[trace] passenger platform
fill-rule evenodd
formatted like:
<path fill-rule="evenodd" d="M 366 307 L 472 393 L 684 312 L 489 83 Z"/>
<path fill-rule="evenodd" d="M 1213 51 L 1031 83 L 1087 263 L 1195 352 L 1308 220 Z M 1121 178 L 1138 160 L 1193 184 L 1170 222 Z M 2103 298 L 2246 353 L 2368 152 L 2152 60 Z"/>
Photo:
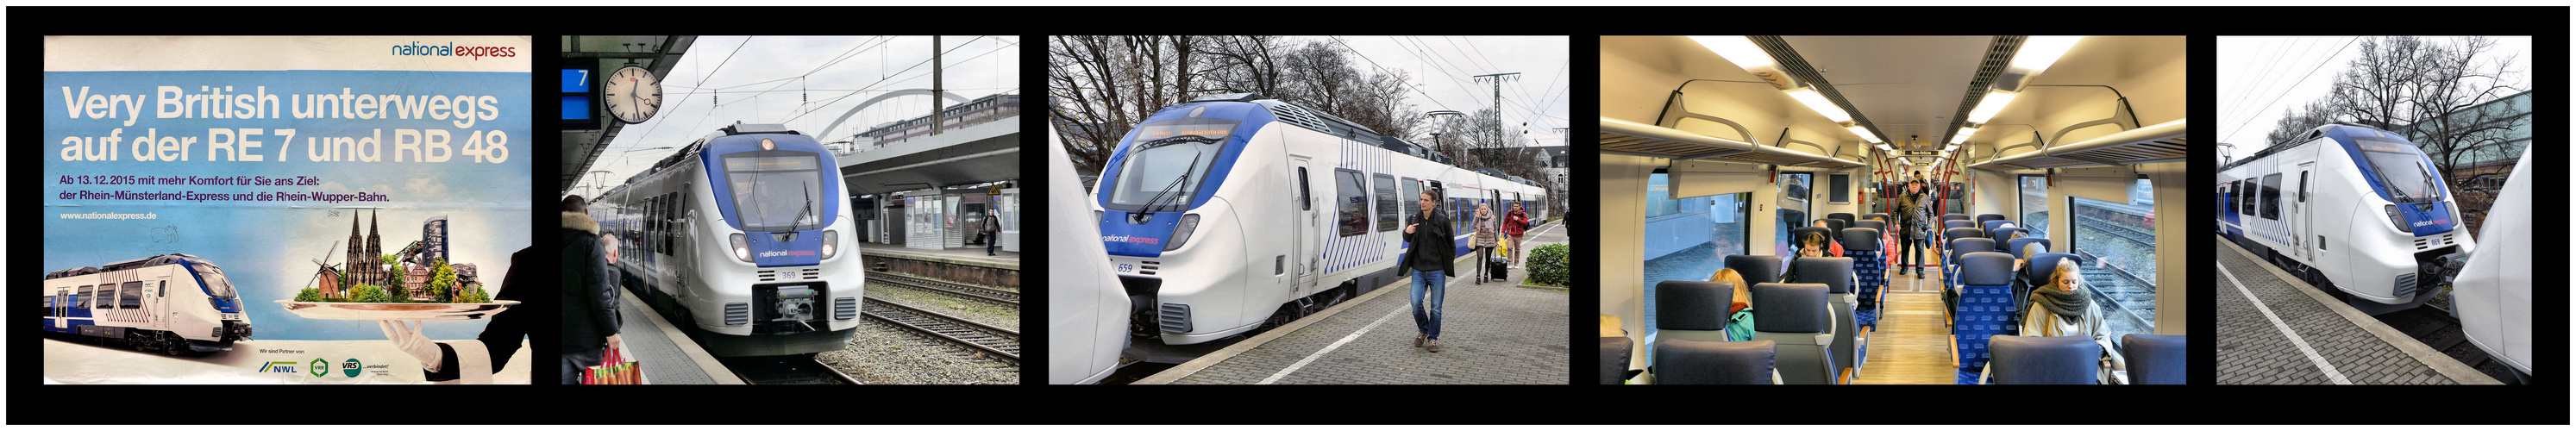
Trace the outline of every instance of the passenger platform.
<path fill-rule="evenodd" d="M 630 291 L 620 289 L 622 297 L 620 337 L 626 347 L 625 351 L 642 368 L 645 384 L 747 384 L 743 380 L 703 349 L 688 339 L 680 329 L 649 308 Z"/>
<path fill-rule="evenodd" d="M 2498 381 L 2333 298 L 2269 264 L 2221 237 L 2224 251 L 2216 253 L 2222 284 L 2216 293 L 2218 308 L 2217 384 L 2500 384 Z"/>
<path fill-rule="evenodd" d="M 1305 319 L 1269 331 L 1133 383 L 1137 384 L 1565 384 L 1570 373 L 1568 338 L 1568 294 L 1566 290 L 1516 287 L 1528 275 L 1525 269 L 1514 268 L 1507 280 L 1477 284 L 1471 256 L 1457 261 L 1459 276 L 1448 279 L 1440 353 L 1415 347 L 1407 332 L 1416 332 L 1408 298 L 1410 279 L 1383 287 Z M 1567 233 L 1560 221 L 1531 229 L 1527 251 L 1542 245 L 1567 243 Z"/>
<path fill-rule="evenodd" d="M 860 243 L 861 256 L 869 271 L 883 271 L 976 285 L 997 287 L 1016 290 L 1020 288 L 1020 253 L 996 250 L 997 256 L 987 256 L 983 248 L 931 250 L 908 248 L 899 245 L 878 243 Z"/>

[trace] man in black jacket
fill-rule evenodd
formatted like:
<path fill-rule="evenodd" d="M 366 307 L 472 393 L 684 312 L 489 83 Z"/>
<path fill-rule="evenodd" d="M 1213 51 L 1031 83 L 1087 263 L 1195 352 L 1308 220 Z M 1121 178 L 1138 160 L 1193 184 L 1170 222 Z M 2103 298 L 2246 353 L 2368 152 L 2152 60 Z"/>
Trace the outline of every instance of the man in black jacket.
<path fill-rule="evenodd" d="M 607 262 L 599 236 L 600 225 L 588 216 L 585 202 L 578 196 L 566 196 L 563 201 L 562 224 L 562 248 L 559 254 L 562 293 L 561 312 L 563 359 L 561 381 L 565 385 L 579 384 L 582 370 L 588 367 L 600 365 L 607 348 L 618 345 L 617 293 L 606 278 Z"/>
<path fill-rule="evenodd" d="M 1437 200 L 1432 191 L 1425 191 L 1418 196 L 1421 211 L 1404 229 L 1406 242 L 1410 244 L 1408 254 L 1401 257 L 1398 263 L 1400 270 L 1412 272 L 1413 280 L 1410 297 L 1415 319 L 1419 328 L 1416 345 L 1435 353 L 1439 351 L 1438 341 L 1446 279 L 1456 275 L 1452 265 L 1455 249 L 1449 218 L 1437 211 Z"/>

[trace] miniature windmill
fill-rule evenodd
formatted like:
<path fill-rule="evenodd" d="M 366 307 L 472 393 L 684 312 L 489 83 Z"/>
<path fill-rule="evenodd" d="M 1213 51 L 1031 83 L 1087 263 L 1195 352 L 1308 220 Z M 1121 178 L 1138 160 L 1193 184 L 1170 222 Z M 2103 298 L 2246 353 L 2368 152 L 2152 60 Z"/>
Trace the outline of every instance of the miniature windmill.
<path fill-rule="evenodd" d="M 318 281 L 321 285 L 320 291 L 322 296 L 326 298 L 338 298 L 342 297 L 339 284 L 341 276 L 341 271 L 325 261 L 331 252 L 327 249 L 324 258 L 319 258 L 312 260 L 320 267 L 312 279 L 308 280 L 307 287 L 311 286 Z M 337 249 L 338 245 L 336 240 L 330 249 Z"/>

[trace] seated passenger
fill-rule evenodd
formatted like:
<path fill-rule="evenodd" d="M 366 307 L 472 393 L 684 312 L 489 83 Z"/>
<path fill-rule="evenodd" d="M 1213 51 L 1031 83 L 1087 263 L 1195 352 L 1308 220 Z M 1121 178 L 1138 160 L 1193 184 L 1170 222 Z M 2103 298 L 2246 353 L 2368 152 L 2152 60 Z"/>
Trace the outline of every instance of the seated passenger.
<path fill-rule="evenodd" d="M 1800 246 L 1780 277 L 1781 283 L 1815 283 L 1819 281 L 1800 281 L 1795 271 L 1797 259 L 1807 257 L 1840 257 L 1827 255 L 1826 252 L 1829 248 L 1830 241 L 1820 234 L 1811 233 L 1799 239 Z M 1859 286 L 1856 275 L 1847 275 L 1850 279 L 1847 286 Z"/>
<path fill-rule="evenodd" d="M 2085 292 L 2079 288 L 2078 264 L 2072 258 L 2059 261 L 2046 284 L 2032 291 L 2029 305 L 2023 317 L 2021 336 L 2038 337 L 2080 336 L 2091 338 L 2102 347 L 2104 366 L 2097 380 L 2106 380 L 2112 364 L 2124 363 L 2116 348 L 2110 342 L 2099 307 L 2094 306 Z"/>
<path fill-rule="evenodd" d="M 1827 249 L 1827 256 L 1836 257 L 1846 257 L 1844 248 L 1839 242 L 1839 238 L 1829 238 Z M 1818 219 L 1813 223 L 1813 227 L 1826 228 L 1830 231 L 1831 227 L 1825 219 Z"/>
<path fill-rule="evenodd" d="M 1724 282 L 1733 286 L 1732 302 L 1729 307 L 1728 319 L 1724 327 L 1729 341 L 1752 341 L 1753 325 L 1753 315 L 1750 305 L 1749 285 L 1738 272 L 1732 269 L 1720 268 L 1706 281 L 1713 282 Z"/>

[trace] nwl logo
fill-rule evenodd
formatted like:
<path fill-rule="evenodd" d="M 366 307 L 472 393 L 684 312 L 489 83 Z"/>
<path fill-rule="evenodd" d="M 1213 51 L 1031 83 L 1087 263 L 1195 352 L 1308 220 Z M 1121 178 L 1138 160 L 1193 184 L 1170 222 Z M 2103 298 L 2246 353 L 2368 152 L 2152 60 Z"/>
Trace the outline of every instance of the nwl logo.
<path fill-rule="evenodd" d="M 296 367 L 298 362 L 292 361 L 274 361 L 263 364 L 259 372 L 264 373 L 298 373 Z"/>

